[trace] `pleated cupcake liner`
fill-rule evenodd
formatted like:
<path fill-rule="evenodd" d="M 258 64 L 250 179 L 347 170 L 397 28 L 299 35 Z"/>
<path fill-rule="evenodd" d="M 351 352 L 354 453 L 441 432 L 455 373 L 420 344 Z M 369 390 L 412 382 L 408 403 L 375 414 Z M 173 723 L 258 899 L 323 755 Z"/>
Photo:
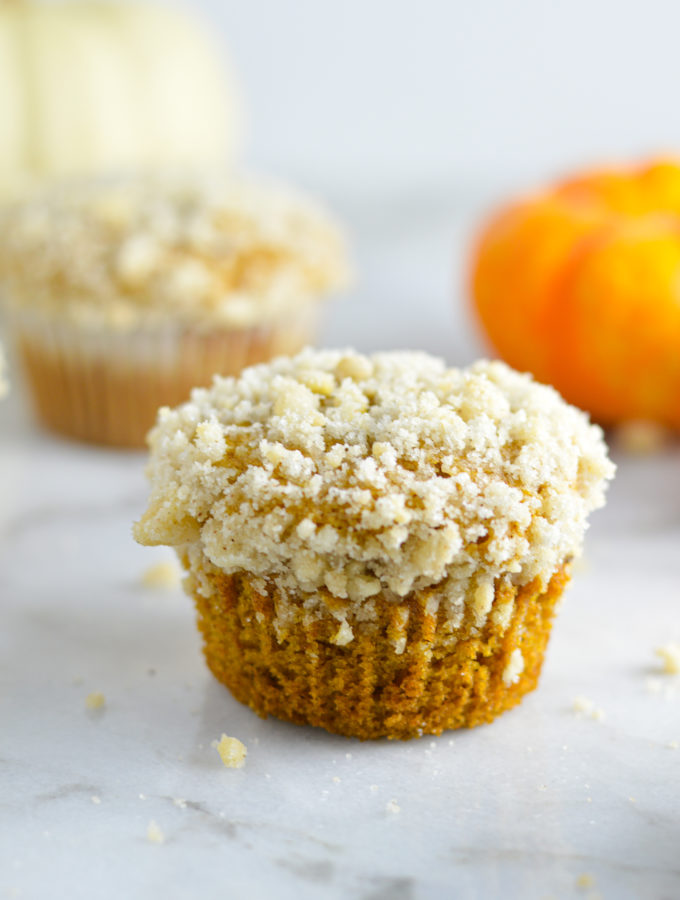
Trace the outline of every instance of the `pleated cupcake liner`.
<path fill-rule="evenodd" d="M 17 314 L 10 319 L 10 330 L 19 349 L 37 416 L 46 427 L 66 436 L 93 443 L 122 447 L 142 447 L 160 406 L 173 406 L 188 400 L 192 387 L 210 385 L 213 375 L 236 375 L 245 367 L 282 354 L 294 353 L 315 339 L 318 315 L 314 303 L 279 321 L 240 329 L 199 330 L 170 324 L 127 332 L 92 330 L 67 321 L 59 321 L 31 313 Z"/>
<path fill-rule="evenodd" d="M 338 620 L 330 613 L 314 618 L 304 614 L 301 600 L 298 614 L 282 634 L 277 608 L 292 601 L 271 584 L 263 595 L 261 583 L 244 574 L 232 576 L 201 572 L 201 590 L 193 590 L 207 663 L 214 676 L 229 688 L 236 698 L 262 716 L 271 715 L 294 723 L 314 725 L 334 733 L 366 739 L 385 737 L 403 739 L 486 723 L 516 704 L 537 685 L 555 609 L 569 576 L 566 565 L 550 578 L 547 588 L 539 579 L 521 588 L 511 588 L 512 611 L 503 628 L 493 613 L 498 604 L 508 608 L 508 585 L 497 590 L 491 612 L 482 627 L 476 628 L 472 611 L 467 610 L 461 625 L 450 632 L 442 608 L 431 613 L 430 592 L 415 592 L 398 604 L 381 596 L 371 598 L 375 617 L 369 622 L 346 618 L 354 638 L 338 646 Z"/>

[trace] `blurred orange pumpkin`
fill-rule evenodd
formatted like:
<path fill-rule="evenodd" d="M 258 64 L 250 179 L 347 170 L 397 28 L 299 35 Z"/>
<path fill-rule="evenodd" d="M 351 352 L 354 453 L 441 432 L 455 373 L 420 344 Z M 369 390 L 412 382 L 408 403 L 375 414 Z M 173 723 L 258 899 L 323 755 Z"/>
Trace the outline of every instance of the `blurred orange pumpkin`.
<path fill-rule="evenodd" d="M 473 256 L 472 286 L 474 303 L 483 326 L 495 349 L 508 363 L 554 385 L 570 401 L 586 409 L 603 424 L 642 419 L 680 428 L 680 160 L 659 160 L 636 168 L 594 171 L 560 183 L 545 192 L 516 202 L 503 210 L 484 228 Z"/>

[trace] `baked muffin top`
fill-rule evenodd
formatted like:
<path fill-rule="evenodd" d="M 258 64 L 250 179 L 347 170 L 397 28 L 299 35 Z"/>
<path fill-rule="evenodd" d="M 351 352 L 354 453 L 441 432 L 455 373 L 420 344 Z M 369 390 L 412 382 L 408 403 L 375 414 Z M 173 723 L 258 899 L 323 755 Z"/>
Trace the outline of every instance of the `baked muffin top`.
<path fill-rule="evenodd" d="M 6 299 L 11 305 L 72 318 L 84 326 L 126 329 L 170 320 L 205 326 L 246 327 L 276 318 L 345 283 L 348 269 L 345 247 L 339 228 L 322 208 L 309 198 L 273 182 L 186 173 L 162 174 L 70 183 L 7 211 L 0 220 L 0 278 L 6 286 Z"/>
<path fill-rule="evenodd" d="M 605 483 L 614 473 L 600 430 L 583 413 L 565 403 L 555 391 L 497 362 L 480 362 L 465 370 L 447 368 L 442 361 L 421 353 L 397 352 L 364 356 L 353 352 L 304 350 L 301 354 L 246 369 L 239 378 L 215 378 L 212 388 L 193 390 L 191 401 L 175 409 L 163 409 L 150 436 L 152 495 L 149 508 L 134 529 L 140 543 L 196 546 L 218 570 L 274 580 L 283 591 L 359 610 L 377 593 L 399 600 L 414 590 L 434 587 L 453 612 L 471 601 L 482 622 L 492 604 L 497 578 L 521 585 L 539 577 L 545 584 L 566 559 L 579 553 L 588 513 L 603 504 Z"/>

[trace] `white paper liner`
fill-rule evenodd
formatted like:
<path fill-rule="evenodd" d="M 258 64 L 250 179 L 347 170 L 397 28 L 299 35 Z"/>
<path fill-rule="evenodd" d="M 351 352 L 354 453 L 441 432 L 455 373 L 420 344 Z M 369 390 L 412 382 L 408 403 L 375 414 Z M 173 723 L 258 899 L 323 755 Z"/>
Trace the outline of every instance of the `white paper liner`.
<path fill-rule="evenodd" d="M 34 312 L 15 312 L 8 323 L 21 355 L 38 417 L 48 428 L 71 437 L 105 445 L 141 447 L 161 405 L 173 406 L 188 399 L 192 387 L 210 384 L 213 374 L 236 375 L 246 366 L 283 354 L 293 353 L 314 340 L 318 318 L 318 305 L 310 302 L 294 314 L 279 321 L 241 329 L 200 330 L 169 323 L 164 327 L 122 333 L 86 329 L 70 322 L 46 318 Z"/>

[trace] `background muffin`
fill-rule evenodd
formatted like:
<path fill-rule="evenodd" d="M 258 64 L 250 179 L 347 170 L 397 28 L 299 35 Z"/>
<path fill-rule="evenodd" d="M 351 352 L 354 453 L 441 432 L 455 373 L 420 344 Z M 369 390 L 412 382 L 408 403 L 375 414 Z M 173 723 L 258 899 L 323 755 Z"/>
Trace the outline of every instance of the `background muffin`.
<path fill-rule="evenodd" d="M 191 402 L 175 410 L 163 410 L 151 437 L 152 502 L 134 532 L 140 543 L 174 545 L 189 570 L 188 587 L 196 601 L 208 665 L 239 699 L 257 711 L 359 737 L 408 737 L 486 721 L 514 704 L 537 683 L 555 604 L 568 577 L 570 562 L 580 549 L 588 512 L 602 504 L 604 483 L 613 473 L 599 429 L 552 391 L 498 363 L 480 363 L 467 370 L 446 369 L 442 362 L 421 353 L 394 353 L 365 357 L 353 353 L 304 351 L 296 357 L 246 369 L 239 379 L 217 379 L 212 389 L 193 391 Z"/>
<path fill-rule="evenodd" d="M 209 383 L 213 373 L 234 374 L 245 365 L 298 349 L 313 338 L 319 297 L 343 284 L 346 276 L 346 256 L 340 232 L 324 211 L 308 198 L 270 182 L 174 174 L 72 184 L 7 212 L 0 228 L 0 274 L 10 326 L 21 351 L 39 415 L 45 424 L 63 433 L 88 440 L 118 445 L 141 445 L 160 405 L 182 402 L 192 386 Z"/>
<path fill-rule="evenodd" d="M 0 398 L 7 394 L 9 387 L 5 376 L 6 374 L 6 368 L 4 352 L 1 343 L 0 346 Z"/>

